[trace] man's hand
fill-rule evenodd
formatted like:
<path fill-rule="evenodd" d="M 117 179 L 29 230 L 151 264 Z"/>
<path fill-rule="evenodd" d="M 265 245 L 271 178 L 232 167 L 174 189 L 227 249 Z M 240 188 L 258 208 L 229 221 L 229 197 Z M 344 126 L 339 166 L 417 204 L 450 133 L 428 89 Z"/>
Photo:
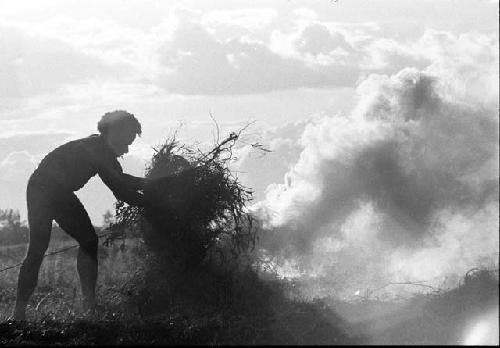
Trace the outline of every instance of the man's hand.
<path fill-rule="evenodd" d="M 128 187 L 128 189 L 134 190 L 134 191 L 143 189 L 143 182 L 144 178 L 140 177 L 136 177 L 129 174 L 123 173 L 121 173 L 121 180 L 122 184 Z"/>
<path fill-rule="evenodd" d="M 144 178 L 140 177 L 142 178 L 138 178 L 138 189 L 142 191 L 146 189 L 147 186 L 151 185 L 151 184 L 153 181 L 153 179 L 148 178 Z"/>
<path fill-rule="evenodd" d="M 143 188 L 144 188 L 152 183 L 153 180 L 149 178 L 142 178 L 142 184 Z"/>

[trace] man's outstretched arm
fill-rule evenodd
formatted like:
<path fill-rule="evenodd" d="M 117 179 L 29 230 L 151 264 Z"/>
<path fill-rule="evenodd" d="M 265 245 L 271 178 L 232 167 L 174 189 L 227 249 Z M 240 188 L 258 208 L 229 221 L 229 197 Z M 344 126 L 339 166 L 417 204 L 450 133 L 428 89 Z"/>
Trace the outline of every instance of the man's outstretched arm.
<path fill-rule="evenodd" d="M 141 177 L 137 177 L 129 174 L 123 173 L 122 172 L 123 177 L 122 179 L 129 188 L 135 191 L 138 190 L 143 190 L 145 187 L 147 179 Z"/>
<path fill-rule="evenodd" d="M 141 193 L 137 192 L 138 189 L 142 189 L 144 187 L 145 179 L 133 176 L 128 174 L 124 174 L 121 167 L 117 161 L 111 165 L 101 166 L 98 171 L 98 174 L 102 180 L 111 190 L 116 198 L 125 202 L 131 205 L 140 206 L 145 206 L 146 204 L 144 197 Z"/>

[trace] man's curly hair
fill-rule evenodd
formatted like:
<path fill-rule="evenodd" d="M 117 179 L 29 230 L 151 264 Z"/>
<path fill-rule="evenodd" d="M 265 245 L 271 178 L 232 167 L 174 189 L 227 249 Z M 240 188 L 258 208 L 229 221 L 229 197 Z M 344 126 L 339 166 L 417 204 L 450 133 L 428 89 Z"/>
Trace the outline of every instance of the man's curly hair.
<path fill-rule="evenodd" d="M 141 136 L 142 131 L 140 123 L 134 115 L 123 110 L 116 110 L 112 112 L 108 112 L 102 116 L 100 121 L 98 122 L 97 127 L 98 131 L 103 135 L 107 134 L 110 127 L 127 128 L 134 130 L 137 135 Z"/>

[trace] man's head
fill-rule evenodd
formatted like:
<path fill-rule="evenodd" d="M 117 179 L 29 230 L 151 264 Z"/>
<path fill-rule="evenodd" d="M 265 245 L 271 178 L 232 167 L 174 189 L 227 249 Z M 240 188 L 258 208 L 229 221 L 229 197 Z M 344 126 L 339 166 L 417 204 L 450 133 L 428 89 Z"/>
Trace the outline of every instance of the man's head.
<path fill-rule="evenodd" d="M 134 115 L 122 110 L 118 110 L 106 113 L 98 123 L 97 127 L 99 131 L 113 150 L 116 156 L 119 157 L 128 152 L 128 147 L 134 140 L 137 135 L 141 136 L 141 125 Z"/>

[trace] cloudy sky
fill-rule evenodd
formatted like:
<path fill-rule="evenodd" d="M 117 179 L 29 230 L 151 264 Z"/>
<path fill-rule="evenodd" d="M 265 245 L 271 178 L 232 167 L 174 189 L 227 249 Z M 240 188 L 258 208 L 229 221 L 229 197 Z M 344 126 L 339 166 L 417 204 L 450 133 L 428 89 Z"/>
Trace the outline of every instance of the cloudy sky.
<path fill-rule="evenodd" d="M 187 142 L 211 142 L 214 127 L 209 113 L 215 117 L 223 131 L 235 130 L 250 121 L 256 121 L 248 131 L 248 139 L 262 142 L 275 152 L 263 157 L 242 146 L 240 161 L 235 164 L 243 181 L 255 189 L 256 202 L 274 211 L 287 210 L 272 221 L 274 225 L 282 224 L 296 212 L 291 206 L 306 191 L 308 197 L 323 186 L 307 181 L 285 200 L 277 199 L 277 192 L 299 175 L 325 175 L 323 161 L 355 147 L 378 154 L 380 146 L 398 147 L 394 135 L 384 137 L 388 144 L 370 146 L 387 132 L 409 131 L 401 125 L 365 124 L 355 115 L 384 112 L 418 124 L 418 116 L 404 116 L 397 107 L 402 102 L 410 115 L 417 107 L 404 94 L 404 84 L 410 81 L 436 81 L 440 101 L 446 102 L 445 113 L 457 121 L 444 120 L 422 125 L 419 147 L 408 147 L 407 151 L 422 151 L 426 140 L 436 156 L 431 159 L 451 171 L 459 167 L 465 171 L 451 175 L 458 181 L 466 171 L 476 182 L 499 174 L 493 158 L 498 134 L 488 128 L 497 126 L 498 94 L 498 2 L 489 0 L 437 1 L 373 0 L 175 1 L 22 1 L 0 0 L 0 208 L 17 208 L 25 219 L 25 187 L 27 179 L 44 155 L 63 142 L 96 133 L 96 123 L 104 112 L 121 109 L 134 113 L 143 124 L 143 136 L 136 141 L 122 161 L 126 171 L 140 176 L 152 149 L 182 123 L 180 137 Z M 87 208 L 94 223 L 100 225 L 105 209 L 112 209 L 113 196 L 97 178 L 77 193 Z M 438 152 L 453 135 L 428 135 L 425 129 L 470 130 L 468 120 L 479 112 L 484 119 L 473 132 L 462 132 L 463 141 L 456 140 L 456 145 L 471 144 L 472 148 L 463 159 L 459 152 Z M 408 204 L 404 209 L 416 211 L 418 222 L 426 220 L 431 214 L 423 203 Z M 410 190 L 417 192 L 433 189 L 418 181 Z M 441 206 L 456 197 L 445 195 L 436 198 Z M 342 192 L 352 205 L 357 194 Z M 338 150 L 323 154 L 324 147 Z M 478 178 L 473 175 L 476 169 L 484 176 Z M 372 209 L 368 201 L 362 209 Z"/>

